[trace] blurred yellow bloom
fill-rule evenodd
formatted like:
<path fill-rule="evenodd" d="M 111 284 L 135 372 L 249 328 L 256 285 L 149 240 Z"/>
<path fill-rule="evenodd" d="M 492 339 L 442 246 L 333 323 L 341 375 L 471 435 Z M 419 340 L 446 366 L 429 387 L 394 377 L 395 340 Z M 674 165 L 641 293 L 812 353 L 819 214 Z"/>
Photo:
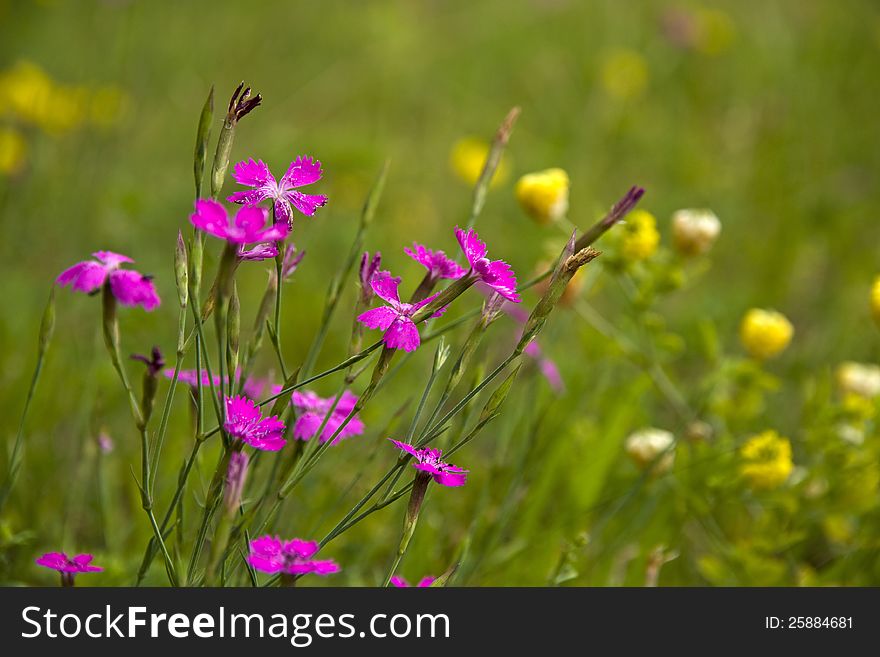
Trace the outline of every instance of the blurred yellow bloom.
<path fill-rule="evenodd" d="M 790 442 L 773 430 L 767 430 L 750 438 L 740 449 L 740 456 L 743 462 L 740 466 L 740 473 L 754 489 L 771 489 L 782 485 L 788 478 L 794 467 Z"/>
<path fill-rule="evenodd" d="M 560 168 L 551 168 L 545 170 L 527 174 L 521 177 L 517 182 L 515 188 L 515 194 L 519 203 L 526 213 L 540 224 L 546 224 L 565 216 L 569 205 L 569 178 L 567 172 Z"/>
<path fill-rule="evenodd" d="M 627 438 L 624 446 L 627 454 L 640 469 L 645 469 L 654 464 L 653 474 L 661 474 L 669 470 L 673 466 L 675 454 L 674 449 L 675 438 L 673 434 L 665 430 L 654 428 L 646 428 L 635 432 Z"/>
<path fill-rule="evenodd" d="M 469 137 L 461 139 L 454 144 L 450 154 L 450 165 L 457 176 L 470 185 L 475 185 L 485 165 L 490 147 L 488 143 L 479 139 Z M 506 159 L 503 155 L 490 183 L 491 188 L 506 181 L 508 174 Z"/>
<path fill-rule="evenodd" d="M 19 171 L 25 163 L 27 151 L 27 144 L 21 134 L 14 129 L 4 128 L 0 127 L 0 174 L 7 175 L 13 174 Z"/>
<path fill-rule="evenodd" d="M 714 243 L 721 231 L 721 223 L 717 216 L 709 209 L 680 209 L 673 214 L 672 223 L 673 242 L 677 251 L 683 255 L 688 256 L 699 255 L 707 252 Z"/>
<path fill-rule="evenodd" d="M 740 339 L 748 354 L 754 358 L 761 360 L 773 357 L 783 351 L 789 344 L 794 333 L 794 329 L 790 321 L 782 314 L 776 311 L 754 308 L 749 310 L 743 318 L 740 327 Z"/>
<path fill-rule="evenodd" d="M 631 261 L 637 261 L 647 259 L 655 253 L 660 242 L 660 235 L 656 227 L 656 219 L 652 214 L 644 210 L 637 210 L 630 213 L 620 229 L 622 234 L 621 251 L 624 258 Z"/>
<path fill-rule="evenodd" d="M 880 276 L 877 276 L 874 280 L 871 290 L 871 307 L 874 319 L 880 325 Z"/>
<path fill-rule="evenodd" d="M 844 362 L 837 368 L 836 377 L 838 386 L 843 394 L 853 394 L 866 398 L 871 399 L 880 395 L 880 366 L 853 362 Z"/>
<path fill-rule="evenodd" d="M 872 399 L 853 392 L 849 392 L 844 394 L 842 401 L 842 407 L 845 413 L 852 417 L 861 420 L 867 420 L 872 418 L 876 412 L 876 405 Z"/>
<path fill-rule="evenodd" d="M 610 96 L 623 100 L 640 97 L 647 86 L 648 78 L 648 68 L 646 60 L 639 52 L 629 49 L 616 49 L 605 53 L 600 62 L 600 81 L 604 89 Z"/>

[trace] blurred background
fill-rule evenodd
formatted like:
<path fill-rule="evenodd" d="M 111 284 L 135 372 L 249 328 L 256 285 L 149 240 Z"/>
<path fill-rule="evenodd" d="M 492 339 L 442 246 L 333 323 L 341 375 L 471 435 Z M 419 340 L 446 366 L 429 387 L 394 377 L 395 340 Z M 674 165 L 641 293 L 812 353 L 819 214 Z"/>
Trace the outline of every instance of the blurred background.
<path fill-rule="evenodd" d="M 867 410 L 859 445 L 836 438 L 841 403 L 831 388 L 838 363 L 880 359 L 880 337 L 870 315 L 869 290 L 877 270 L 878 208 L 880 13 L 875 2 L 635 2 L 551 0 L 464 2 L 191 2 L 0 0 L 0 274 L 5 312 L 0 313 L 0 425 L 7 448 L 12 444 L 34 363 L 40 314 L 56 274 L 100 248 L 131 255 L 140 271 L 152 273 L 165 304 L 156 312 L 126 311 L 121 318 L 125 353 L 175 349 L 176 314 L 172 259 L 177 229 L 187 229 L 193 199 L 192 156 L 198 112 L 214 84 L 218 117 L 237 82 L 246 80 L 265 102 L 239 125 L 232 159 L 262 158 L 278 175 L 298 153 L 320 158 L 326 176 L 309 190 L 331 198 L 315 217 L 297 219 L 292 239 L 307 255 L 286 291 L 283 316 L 286 360 L 300 363 L 318 326 L 326 285 L 348 251 L 365 195 L 385 159 L 390 160 L 389 180 L 366 246 L 383 252 L 383 265 L 414 287 L 422 271 L 401 250 L 413 240 L 454 253 L 453 226 L 466 223 L 471 196 L 466 146 L 488 141 L 512 105 L 523 109 L 478 227 L 495 257 L 505 257 L 524 281 L 560 249 L 566 229 L 534 223 L 518 204 L 513 188 L 520 175 L 550 167 L 565 168 L 571 181 L 568 221 L 585 229 L 634 183 L 648 190 L 640 206 L 655 217 L 661 240 L 660 265 L 632 273 L 637 287 L 673 272 L 677 289 L 630 309 L 614 281 L 621 271 L 608 263 L 591 271 L 583 298 L 627 334 L 647 325 L 669 375 L 714 436 L 679 448 L 674 469 L 660 477 L 639 470 L 622 448 L 625 437 L 644 426 L 663 427 L 682 437 L 686 429 L 648 374 L 572 307 L 555 314 L 542 348 L 558 364 L 566 391 L 558 395 L 537 376 L 521 381 L 510 411 L 456 459 L 474 472 L 465 490 L 435 490 L 401 573 L 413 581 L 462 559 L 458 585 L 616 584 L 769 585 L 878 583 L 877 437 Z M 101 342 L 98 300 L 59 290 L 56 334 L 28 422 L 23 472 L 0 522 L 3 579 L 7 583 L 54 583 L 31 562 L 43 550 L 92 551 L 108 571 L 93 583 L 129 584 L 149 534 L 128 469 L 138 458 L 139 443 Z M 364 412 L 368 435 L 347 441 L 296 491 L 276 529 L 280 534 L 317 538 L 337 521 L 394 457 L 376 434 L 426 379 L 432 349 L 425 348 L 389 383 L 385 399 Z M 372 585 L 384 575 L 397 540 L 401 509 L 377 514 L 326 549 L 345 571 L 329 584 Z M 747 436 L 773 428 L 793 443 L 795 471 L 786 486 L 759 496 L 736 477 L 736 450 Z M 749 307 L 776 307 L 795 325 L 791 346 L 757 373 L 744 363 L 736 331 Z M 710 256 L 681 268 L 670 248 L 670 216 L 680 207 L 712 208 L 724 227 Z M 167 496 L 192 438 L 182 394 L 175 407 L 163 479 Z M 244 323 L 248 327 L 264 286 L 267 266 L 245 263 L 240 275 Z M 317 366 L 335 365 L 347 348 L 351 317 L 344 301 Z M 516 334 L 513 323 L 498 321 L 483 360 L 491 367 Z M 754 386 L 747 410 L 713 386 L 713 377 Z M 96 443 L 101 432 L 113 437 L 107 454 Z M 274 362 L 267 351 L 259 370 L 269 376 Z M 378 461 L 354 482 L 366 458 Z M 157 561 L 150 581 L 165 580 Z M 335 380 L 317 389 L 331 395 Z"/>

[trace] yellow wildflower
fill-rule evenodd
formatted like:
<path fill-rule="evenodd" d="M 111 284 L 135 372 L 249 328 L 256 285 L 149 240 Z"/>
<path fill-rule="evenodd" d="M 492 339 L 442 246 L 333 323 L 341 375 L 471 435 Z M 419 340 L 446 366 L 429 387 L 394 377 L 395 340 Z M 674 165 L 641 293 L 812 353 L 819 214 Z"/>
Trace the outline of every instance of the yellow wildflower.
<path fill-rule="evenodd" d="M 740 449 L 740 456 L 743 462 L 740 467 L 740 472 L 753 489 L 770 489 L 775 488 L 785 483 L 794 468 L 791 445 L 787 438 L 780 437 L 775 430 L 767 430 L 750 438 Z"/>
<path fill-rule="evenodd" d="M 747 352 L 754 358 L 762 360 L 775 356 L 784 350 L 789 344 L 794 333 L 794 329 L 790 321 L 782 314 L 777 311 L 754 308 L 749 310 L 743 318 L 740 327 L 740 339 Z"/>
<path fill-rule="evenodd" d="M 27 150 L 27 144 L 21 134 L 17 131 L 13 129 L 5 128 L 0 127 L 0 174 L 7 175 L 13 174 L 19 171 L 25 163 Z"/>
<path fill-rule="evenodd" d="M 641 96 L 647 86 L 648 78 L 648 69 L 646 59 L 636 51 L 628 49 L 615 49 L 606 53 L 603 57 L 600 64 L 600 81 L 604 89 L 610 96 L 623 100 L 633 99 Z"/>
<path fill-rule="evenodd" d="M 479 139 L 470 137 L 461 139 L 455 143 L 450 154 L 450 164 L 457 176 L 470 185 L 475 185 L 484 168 L 490 147 L 488 143 Z M 494 187 L 507 179 L 508 174 L 506 161 L 503 155 L 490 183 L 490 187 Z"/>
<path fill-rule="evenodd" d="M 552 168 L 528 174 L 521 177 L 516 184 L 515 193 L 517 200 L 526 213 L 540 224 L 546 224 L 565 216 L 569 203 L 569 178 L 566 172 L 560 168 Z"/>
<path fill-rule="evenodd" d="M 652 214 L 644 210 L 635 210 L 629 214 L 621 229 L 622 236 L 621 251 L 624 258 L 631 261 L 646 260 L 656 252 L 660 239 L 660 235 L 656 227 L 656 219 Z"/>

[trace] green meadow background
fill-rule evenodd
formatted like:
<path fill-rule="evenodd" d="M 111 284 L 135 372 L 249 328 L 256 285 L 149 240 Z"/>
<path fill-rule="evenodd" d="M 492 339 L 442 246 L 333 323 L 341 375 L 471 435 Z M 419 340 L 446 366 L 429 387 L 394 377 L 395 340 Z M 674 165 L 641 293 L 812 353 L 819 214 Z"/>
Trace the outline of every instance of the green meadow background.
<path fill-rule="evenodd" d="M 50 132 L 0 113 L 0 123 L 23 134 L 28 149 L 16 171 L 0 175 L 0 418 L 0 438 L 11 448 L 33 367 L 40 313 L 59 271 L 103 248 L 130 255 L 154 280 L 165 303 L 154 313 L 126 309 L 121 318 L 125 353 L 174 350 L 176 310 L 172 260 L 177 229 L 187 230 L 193 198 L 192 155 L 198 113 L 211 85 L 216 85 L 218 116 L 235 84 L 245 79 L 265 102 L 239 125 L 232 159 L 260 158 L 279 174 L 298 153 L 320 158 L 326 177 L 311 190 L 331 198 L 315 218 L 298 218 L 291 239 L 308 254 L 285 292 L 283 322 L 287 363 L 300 363 L 317 328 L 327 284 L 348 251 L 365 194 L 385 159 L 390 160 L 389 179 L 366 244 L 411 290 L 422 273 L 401 251 L 414 240 L 455 252 L 454 225 L 466 223 L 472 193 L 448 163 L 453 144 L 470 135 L 487 141 L 512 105 L 523 108 L 507 152 L 508 178 L 493 188 L 477 227 L 495 256 L 508 259 L 523 281 L 559 246 L 560 230 L 534 224 L 518 206 L 512 188 L 519 175 L 556 165 L 571 177 L 569 220 L 585 229 L 634 183 L 648 190 L 640 206 L 654 214 L 667 246 L 671 213 L 681 207 L 711 207 L 724 224 L 707 272 L 655 308 L 682 343 L 669 367 L 688 396 L 711 368 L 703 344 L 707 325 L 724 352 L 739 356 L 738 319 L 752 306 L 777 308 L 791 318 L 796 333 L 790 349 L 766 367 L 780 383 L 757 418 L 730 440 L 771 427 L 793 440 L 796 465 L 822 454 L 822 446 L 805 455 L 811 391 L 829 386 L 833 368 L 842 360 L 877 361 L 880 341 L 867 298 L 877 265 L 880 147 L 880 12 L 874 2 L 637 2 L 553 0 L 462 2 L 287 2 L 0 1 L 0 70 L 30 61 L 60 84 L 116 90 L 124 97 L 118 116 L 106 123 Z M 502 416 L 455 459 L 473 472 L 465 489 L 433 489 L 401 574 L 413 581 L 460 561 L 458 585 L 643 584 L 656 551 L 674 555 L 658 575 L 660 584 L 711 585 L 880 584 L 876 479 L 852 505 L 810 500 L 801 487 L 761 498 L 714 478 L 729 454 L 681 450 L 672 474 L 645 480 L 622 451 L 625 435 L 645 425 L 681 429 L 643 374 L 570 309 L 553 315 L 542 346 L 560 367 L 567 392 L 555 397 L 540 377 L 521 378 Z M 100 336 L 99 301 L 59 289 L 56 333 L 28 421 L 22 474 L 0 521 L 0 580 L 7 584 L 55 584 L 32 560 L 46 550 L 92 551 L 106 572 L 79 578 L 82 584 L 130 584 L 150 534 L 128 467 L 138 469 L 139 443 Z M 274 528 L 280 535 L 320 539 L 396 457 L 383 435 L 404 432 L 429 370 L 432 346 L 411 358 L 363 415 L 368 433 L 339 445 L 296 490 Z M 344 572 L 309 585 L 377 585 L 390 565 L 400 528 L 401 504 L 376 514 L 325 548 Z M 158 507 L 163 514 L 192 437 L 183 388 L 176 401 L 160 478 Z M 355 288 L 351 281 L 317 367 L 331 367 L 346 354 Z M 265 265 L 245 263 L 240 276 L 244 326 L 249 326 L 266 281 Z M 589 300 L 614 322 L 623 310 L 618 290 L 598 268 Z M 500 319 L 487 336 L 486 362 L 491 368 L 516 335 L 513 323 Z M 187 500 L 193 519 L 216 457 L 207 449 Z M 101 456 L 95 438 L 102 431 L 114 438 L 114 451 Z M 876 457 L 878 436 L 870 433 L 861 449 Z M 206 278 L 212 273 L 218 244 L 210 242 Z M 267 376 L 274 364 L 268 350 L 258 368 Z M 165 582 L 158 559 L 147 581 Z M 328 379 L 316 391 L 332 395 L 338 382 Z M 827 518 L 850 529 L 832 537 Z M 462 310 L 480 302 L 473 291 L 460 302 Z"/>

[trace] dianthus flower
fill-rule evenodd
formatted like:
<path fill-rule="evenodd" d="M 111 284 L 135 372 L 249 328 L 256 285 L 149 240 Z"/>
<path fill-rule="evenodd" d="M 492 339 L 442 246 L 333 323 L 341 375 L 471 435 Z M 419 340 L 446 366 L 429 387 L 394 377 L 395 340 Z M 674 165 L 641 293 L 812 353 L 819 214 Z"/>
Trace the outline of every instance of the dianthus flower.
<path fill-rule="evenodd" d="M 401 349 L 408 352 L 416 350 L 420 344 L 420 336 L 412 317 L 418 310 L 434 300 L 436 294 L 428 297 L 414 304 L 405 303 L 400 301 L 398 290 L 401 279 L 393 276 L 388 271 L 380 271 L 371 279 L 370 284 L 375 294 L 389 304 L 366 311 L 358 316 L 357 320 L 372 329 L 384 330 L 383 341 L 387 347 L 393 349 Z M 442 307 L 430 316 L 439 317 L 446 310 Z"/>
<path fill-rule="evenodd" d="M 490 260 L 486 257 L 487 247 L 485 243 L 480 240 L 478 234 L 472 229 L 466 232 L 457 227 L 455 233 L 461 247 L 471 267 L 472 272 L 484 283 L 505 298 L 514 303 L 519 303 L 521 299 L 516 291 L 516 277 L 511 267 L 505 262 L 501 260 Z"/>
<path fill-rule="evenodd" d="M 357 396 L 347 390 L 342 395 L 334 409 L 333 404 L 335 398 L 323 398 L 310 391 L 294 391 L 291 398 L 291 403 L 301 413 L 295 422 L 293 436 L 304 441 L 311 439 L 317 432 L 332 407 L 334 411 L 328 419 L 320 438 L 320 442 L 325 442 L 331 438 L 354 408 L 358 400 Z M 355 414 L 335 439 L 334 444 L 345 438 L 364 433 L 364 425 L 359 416 Z M 280 386 L 273 389 L 276 394 L 281 388 Z"/>
<path fill-rule="evenodd" d="M 414 468 L 430 475 L 436 483 L 451 487 L 456 487 L 465 485 L 469 471 L 441 460 L 442 451 L 436 448 L 428 447 L 417 448 L 409 444 L 388 438 L 394 445 L 411 455 L 415 459 L 412 464 Z"/>
<path fill-rule="evenodd" d="M 226 397 L 226 419 L 224 423 L 224 430 L 232 437 L 237 438 L 257 449 L 268 451 L 277 451 L 283 448 L 286 443 L 284 436 L 285 424 L 275 416 L 263 418 L 259 406 L 253 401 L 243 396 Z"/>
<path fill-rule="evenodd" d="M 319 551 L 319 544 L 315 541 L 307 541 L 300 539 L 294 539 L 287 541 L 283 541 L 279 538 L 266 535 L 250 542 L 250 553 L 247 560 L 250 565 L 257 570 L 270 574 L 281 573 L 287 575 L 300 575 L 312 573 L 319 575 L 326 575 L 338 572 L 340 569 L 334 560 L 315 560 L 310 558 Z"/>
<path fill-rule="evenodd" d="M 70 285 L 73 290 L 90 294 L 95 293 L 107 283 L 113 295 L 123 306 L 141 306 L 149 312 L 159 306 L 160 300 L 150 277 L 133 270 L 123 270 L 119 268 L 122 263 L 130 263 L 135 262 L 126 256 L 108 251 L 99 251 L 92 254 L 96 260 L 84 261 L 76 264 L 62 272 L 55 281 L 60 285 L 65 286 Z"/>
<path fill-rule="evenodd" d="M 405 247 L 404 252 L 428 270 L 428 275 L 435 281 L 442 279 L 458 279 L 467 273 L 457 262 L 446 256 L 445 252 L 441 250 L 433 251 L 420 244 L 414 243 L 412 249 Z"/>
<path fill-rule="evenodd" d="M 248 205 L 253 205 L 269 199 L 274 203 L 275 221 L 290 226 L 292 222 L 292 206 L 306 216 L 313 216 L 318 207 L 324 206 L 329 199 L 324 195 L 311 195 L 300 192 L 296 188 L 311 184 L 320 180 L 322 176 L 321 162 L 308 156 L 299 156 L 293 161 L 280 181 L 276 181 L 265 162 L 251 159 L 237 163 L 232 176 L 238 184 L 253 188 L 248 191 L 239 191 L 226 198 L 230 202 Z"/>
<path fill-rule="evenodd" d="M 268 213 L 265 208 L 250 206 L 243 207 L 238 210 L 231 224 L 226 208 L 218 202 L 210 199 L 200 199 L 195 202 L 195 213 L 190 216 L 190 221 L 196 228 L 225 241 L 239 245 L 252 244 L 283 240 L 290 232 L 289 226 L 283 222 L 277 223 L 265 229 Z"/>
<path fill-rule="evenodd" d="M 35 561 L 38 565 L 58 571 L 61 575 L 62 586 L 73 586 L 75 575 L 80 573 L 93 572 L 101 572 L 103 568 L 91 565 L 93 559 L 93 555 L 86 553 L 77 555 L 71 558 L 62 552 L 50 552 L 39 557 Z"/>

